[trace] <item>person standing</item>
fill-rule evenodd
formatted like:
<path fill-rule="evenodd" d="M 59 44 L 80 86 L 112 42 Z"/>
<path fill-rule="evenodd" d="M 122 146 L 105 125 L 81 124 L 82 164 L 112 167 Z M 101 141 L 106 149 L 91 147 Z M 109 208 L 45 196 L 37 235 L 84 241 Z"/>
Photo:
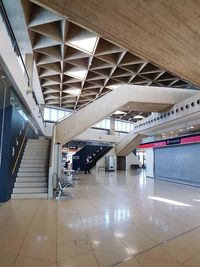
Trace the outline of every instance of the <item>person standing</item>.
<path fill-rule="evenodd" d="M 64 167 L 65 169 L 69 169 L 70 167 L 70 161 L 66 161 Z"/>
<path fill-rule="evenodd" d="M 90 157 L 89 155 L 86 159 L 85 170 L 85 174 L 88 174 L 86 173 L 90 174 L 90 164 L 91 160 L 90 162 Z"/>

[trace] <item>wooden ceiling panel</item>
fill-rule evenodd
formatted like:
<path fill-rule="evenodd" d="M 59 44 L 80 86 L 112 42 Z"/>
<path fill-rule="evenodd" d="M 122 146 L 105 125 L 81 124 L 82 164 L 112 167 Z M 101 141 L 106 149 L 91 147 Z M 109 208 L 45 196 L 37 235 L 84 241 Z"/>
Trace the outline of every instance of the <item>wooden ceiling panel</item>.
<path fill-rule="evenodd" d="M 82 0 L 73 1 L 65 0 L 36 0 L 32 1 L 22 0 L 25 18 L 40 82 L 45 101 L 49 105 L 54 105 L 76 110 L 123 84 L 127 84 L 163 86 L 171 86 L 177 88 L 199 89 L 181 77 L 186 78 L 191 82 L 198 83 L 199 76 L 196 71 L 200 64 L 198 60 L 200 53 L 197 48 L 197 39 L 199 44 L 198 26 L 188 24 L 197 21 L 197 16 L 196 12 L 184 21 L 185 27 L 183 27 L 179 9 L 176 13 L 172 7 L 179 7 L 181 0 L 174 1 L 171 5 L 164 0 L 140 1 L 119 1 L 117 5 L 115 0 L 106 1 L 86 0 L 82 5 Z M 194 0 L 187 2 L 183 0 L 189 11 L 192 6 L 199 6 Z M 131 113 L 123 117 L 128 120 L 135 120 Z M 174 26 L 179 25 L 180 33 Z M 187 31 L 184 37 L 183 30 Z M 182 9 L 184 17 L 186 12 Z M 185 67 L 185 73 L 181 72 Z M 172 26 L 171 24 L 177 22 Z"/>
<path fill-rule="evenodd" d="M 82 4 L 82 0 L 73 1 L 69 0 L 64 0 L 60 1 L 54 0 L 37 0 L 36 2 L 47 6 L 62 15 L 68 16 L 70 20 L 75 21 L 79 24 L 90 29 L 109 40 L 144 58 L 148 61 L 154 62 L 159 66 L 190 82 L 200 86 L 200 77 L 199 73 L 200 65 L 200 51 L 199 47 L 200 35 L 200 15 L 199 17 L 200 2 L 195 0 L 171 0 L 167 1 L 161 0 L 156 0 L 148 1 L 144 0 L 138 1 L 118 1 L 117 5 L 115 0 L 104 1 L 90 0 L 85 0 L 84 5 Z"/>

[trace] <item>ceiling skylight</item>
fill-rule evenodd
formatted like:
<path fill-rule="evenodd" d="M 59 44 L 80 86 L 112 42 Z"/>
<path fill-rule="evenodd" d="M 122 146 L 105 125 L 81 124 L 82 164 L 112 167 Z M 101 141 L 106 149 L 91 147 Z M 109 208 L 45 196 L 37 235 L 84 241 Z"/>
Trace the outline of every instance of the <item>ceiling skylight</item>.
<path fill-rule="evenodd" d="M 116 85 L 112 85 L 106 86 L 107 88 L 113 90 L 113 89 L 117 89 L 120 85 L 120 84 Z"/>
<path fill-rule="evenodd" d="M 68 43 L 72 45 L 76 48 L 79 48 L 80 49 L 88 52 L 92 54 L 93 54 L 97 43 L 98 37 L 86 37 L 85 39 L 75 40 L 68 41 L 70 42 Z"/>
<path fill-rule="evenodd" d="M 143 119 L 145 117 L 141 115 L 137 115 L 133 117 L 135 118 L 133 119 Z"/>
<path fill-rule="evenodd" d="M 76 88 L 74 89 L 69 89 L 65 91 L 66 93 L 76 96 L 80 95 L 81 91 L 82 90 Z"/>
<path fill-rule="evenodd" d="M 116 115 L 121 115 L 125 114 L 125 112 L 118 110 L 113 113 Z"/>
<path fill-rule="evenodd" d="M 70 71 L 66 71 L 66 75 L 67 73 L 68 75 L 78 79 L 84 80 L 87 73 L 87 70 L 68 70 Z"/>

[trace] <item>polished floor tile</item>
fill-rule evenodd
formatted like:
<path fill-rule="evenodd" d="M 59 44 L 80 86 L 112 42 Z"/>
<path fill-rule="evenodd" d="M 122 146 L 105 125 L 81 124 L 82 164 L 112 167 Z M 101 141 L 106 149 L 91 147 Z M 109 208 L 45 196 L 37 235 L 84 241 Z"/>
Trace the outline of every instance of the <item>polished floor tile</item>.
<path fill-rule="evenodd" d="M 48 267 L 130 267 L 200 267 L 200 189 L 146 178 L 144 171 L 135 171 L 130 172 L 104 173 L 90 175 L 81 175 L 76 187 L 72 189 L 74 198 L 70 199 L 64 198 L 58 201 L 54 200 L 11 200 L 0 206 L 0 266 L 5 267 Z"/>

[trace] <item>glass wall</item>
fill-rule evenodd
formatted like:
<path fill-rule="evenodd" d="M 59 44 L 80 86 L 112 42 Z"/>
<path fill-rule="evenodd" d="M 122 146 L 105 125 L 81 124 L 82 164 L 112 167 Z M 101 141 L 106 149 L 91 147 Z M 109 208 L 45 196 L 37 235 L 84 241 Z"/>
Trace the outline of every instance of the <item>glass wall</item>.
<path fill-rule="evenodd" d="M 103 129 L 110 129 L 110 120 L 111 119 L 107 118 L 103 120 L 93 126 L 93 127 Z"/>
<path fill-rule="evenodd" d="M 61 119 L 66 116 L 70 116 L 72 113 L 73 112 L 62 109 L 57 108 L 45 107 L 44 110 L 44 121 L 55 122 L 60 119 Z M 115 120 L 115 131 L 121 132 L 125 132 L 127 133 L 133 130 L 133 123 L 125 121 L 119 120 Z M 110 130 L 110 118 L 107 118 L 94 125 L 92 126 L 95 128 Z"/>
<path fill-rule="evenodd" d="M 115 123 L 115 130 L 117 131 L 124 132 L 128 132 L 132 131 L 134 127 L 133 123 L 128 122 L 119 120 L 116 120 Z"/>
<path fill-rule="evenodd" d="M 28 138 L 37 138 L 37 130 L 31 117 L 27 109 L 16 92 L 14 87 L 9 78 L 9 74 L 4 70 L 4 64 L 0 65 L 0 202 L 6 201 L 10 198 L 23 154 L 26 144 Z"/>
<path fill-rule="evenodd" d="M 48 121 L 55 122 L 60 119 L 61 119 L 66 116 L 68 116 L 72 114 L 73 113 L 62 109 L 61 109 L 46 107 L 44 109 L 44 121 Z"/>

